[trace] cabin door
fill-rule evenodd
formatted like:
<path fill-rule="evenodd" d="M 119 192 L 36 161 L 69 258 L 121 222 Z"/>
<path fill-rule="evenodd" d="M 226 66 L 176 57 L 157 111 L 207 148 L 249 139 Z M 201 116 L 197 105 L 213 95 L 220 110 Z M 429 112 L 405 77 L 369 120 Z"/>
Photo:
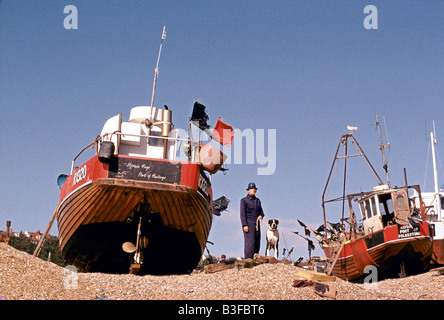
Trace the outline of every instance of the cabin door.
<path fill-rule="evenodd" d="M 403 225 L 409 224 L 408 219 L 407 219 L 410 215 L 409 199 L 408 197 L 407 190 L 403 189 L 399 190 L 396 190 L 396 191 L 392 193 L 392 198 L 394 210 L 395 219 L 398 224 Z"/>
<path fill-rule="evenodd" d="M 381 216 L 378 209 L 378 205 L 376 201 L 376 197 L 372 197 L 367 199 L 361 203 L 361 210 L 363 214 L 364 221 L 363 222 L 364 230 L 365 234 L 370 234 L 377 231 L 382 229 L 383 227 L 381 220 Z"/>

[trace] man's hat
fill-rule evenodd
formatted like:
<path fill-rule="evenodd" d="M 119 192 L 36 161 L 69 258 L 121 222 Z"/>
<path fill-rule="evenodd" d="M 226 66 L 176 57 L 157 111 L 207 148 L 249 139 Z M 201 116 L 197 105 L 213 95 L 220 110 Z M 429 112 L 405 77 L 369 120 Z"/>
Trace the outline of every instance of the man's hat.
<path fill-rule="evenodd" d="M 250 182 L 248 185 L 247 190 L 252 189 L 257 189 L 257 188 L 254 182 Z"/>

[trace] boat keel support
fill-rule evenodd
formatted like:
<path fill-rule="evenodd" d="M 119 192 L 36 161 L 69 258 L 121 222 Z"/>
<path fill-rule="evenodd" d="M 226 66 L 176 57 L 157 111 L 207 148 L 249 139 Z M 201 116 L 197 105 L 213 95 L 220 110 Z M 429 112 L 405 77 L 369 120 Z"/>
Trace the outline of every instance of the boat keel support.
<path fill-rule="evenodd" d="M 144 201 L 140 206 L 138 210 L 133 214 L 136 221 L 138 217 L 137 236 L 136 243 L 135 247 L 131 242 L 126 242 L 121 246 L 124 251 L 133 255 L 132 259 L 133 261 L 130 266 L 129 271 L 130 274 L 138 274 L 144 259 L 143 250 L 147 247 L 149 242 L 147 237 L 142 235 L 142 223 L 146 224 L 151 222 L 151 218 L 153 214 L 158 214 L 158 211 L 151 211 L 148 202 Z M 129 218 L 128 223 L 134 222 L 133 219 Z"/>

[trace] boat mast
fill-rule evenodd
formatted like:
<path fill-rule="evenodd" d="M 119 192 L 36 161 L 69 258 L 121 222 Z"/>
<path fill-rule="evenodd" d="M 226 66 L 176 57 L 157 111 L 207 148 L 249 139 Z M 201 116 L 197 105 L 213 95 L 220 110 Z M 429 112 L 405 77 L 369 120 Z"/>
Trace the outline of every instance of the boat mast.
<path fill-rule="evenodd" d="M 436 197 L 436 205 L 437 215 L 438 221 L 441 221 L 441 202 L 438 184 L 437 170 L 436 163 L 435 147 L 436 141 L 435 125 L 433 121 L 433 131 L 430 132 L 432 151 L 433 166 L 434 176 L 434 185 L 435 193 L 434 197 Z"/>
<path fill-rule="evenodd" d="M 380 126 L 379 119 L 378 115 L 376 115 L 376 126 L 377 124 L 380 140 L 381 145 L 380 143 L 379 149 L 381 150 L 384 163 L 383 168 L 385 171 L 388 187 L 391 188 L 390 183 L 388 172 L 388 165 L 386 160 L 385 155 L 384 149 L 390 147 L 389 141 L 388 143 L 384 145 L 383 143 Z"/>
<path fill-rule="evenodd" d="M 151 101 L 151 105 L 150 103 L 151 109 L 151 120 L 153 123 L 153 113 L 154 101 L 155 91 L 158 74 L 158 70 L 163 41 L 166 37 L 166 28 L 164 25 L 163 29 L 160 46 L 158 55 L 157 64 L 155 69 L 152 94 Z"/>
<path fill-rule="evenodd" d="M 327 224 L 326 211 L 325 204 L 331 202 L 339 200 L 345 200 L 345 187 L 343 188 L 343 192 L 342 197 L 335 199 L 328 200 L 325 198 L 331 181 L 333 172 L 337 161 L 345 158 L 344 177 L 344 186 L 345 186 L 346 172 L 346 159 L 354 157 L 362 157 L 377 181 L 378 185 L 382 185 L 383 183 L 379 176 L 372 165 L 354 136 L 353 131 L 357 130 L 357 127 L 346 127 L 351 131 L 350 133 L 341 135 L 340 139 L 329 174 L 324 189 L 322 196 L 322 201 L 321 206 L 322 206 L 324 222 L 325 234 L 325 239 L 328 239 L 328 232 Z M 349 137 L 352 143 L 356 149 L 357 153 L 355 154 L 348 154 L 348 150 L 347 146 Z M 345 149 L 344 156 L 338 156 L 341 146 Z"/>

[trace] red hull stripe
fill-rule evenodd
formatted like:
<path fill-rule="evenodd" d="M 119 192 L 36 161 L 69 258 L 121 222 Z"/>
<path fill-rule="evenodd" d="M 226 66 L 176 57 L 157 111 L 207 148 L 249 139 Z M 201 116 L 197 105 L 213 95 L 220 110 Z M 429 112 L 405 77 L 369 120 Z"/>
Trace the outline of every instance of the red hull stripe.
<path fill-rule="evenodd" d="M 212 196 L 211 184 L 205 174 L 201 170 L 199 165 L 195 163 L 177 161 L 173 161 L 162 159 L 149 159 L 136 157 L 118 156 L 113 158 L 110 164 L 100 162 L 96 154 L 83 164 L 76 168 L 75 172 L 69 176 L 62 187 L 60 194 L 60 201 L 63 201 L 67 196 L 87 183 L 103 178 L 114 178 L 130 180 L 149 181 L 180 185 L 190 187 L 198 192 L 209 202 L 211 202 Z"/>

